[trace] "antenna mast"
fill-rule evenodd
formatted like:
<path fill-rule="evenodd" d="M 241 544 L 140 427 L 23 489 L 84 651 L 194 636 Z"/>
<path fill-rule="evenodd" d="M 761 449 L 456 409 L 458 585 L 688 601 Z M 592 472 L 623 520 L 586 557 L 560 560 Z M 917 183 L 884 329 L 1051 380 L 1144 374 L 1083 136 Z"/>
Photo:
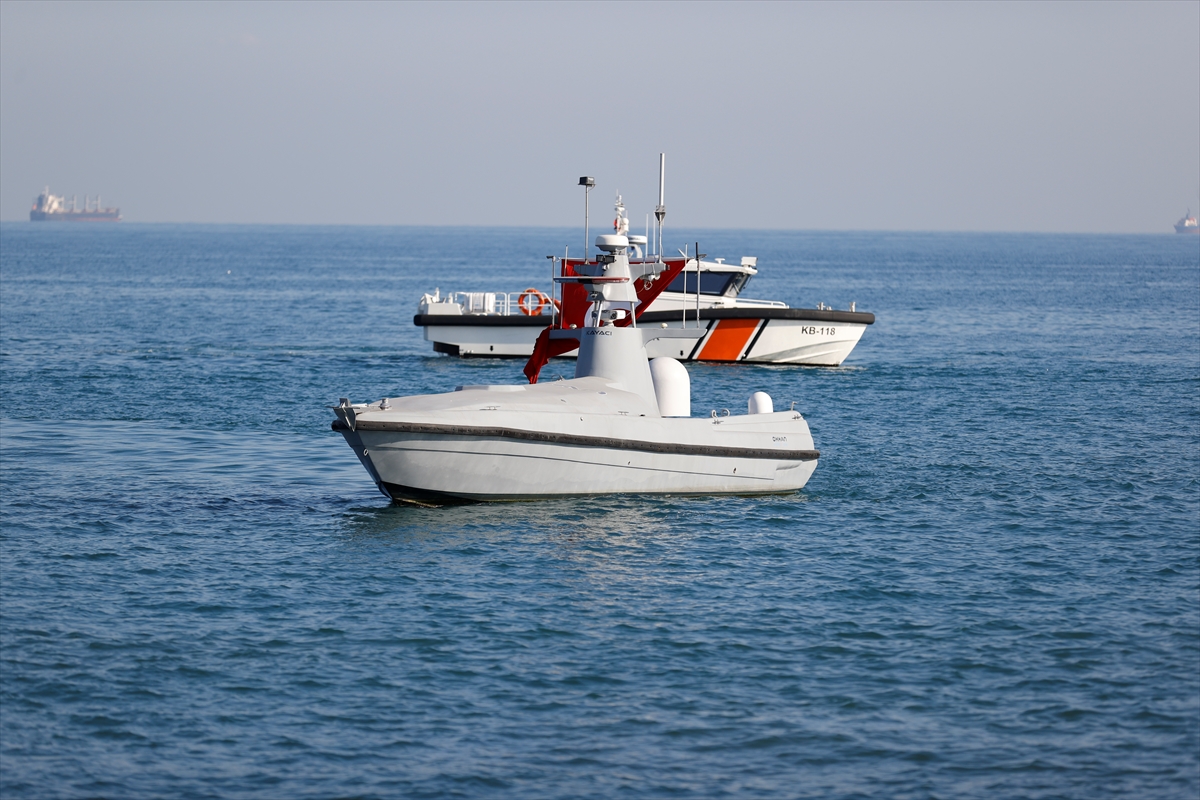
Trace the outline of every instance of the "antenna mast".
<path fill-rule="evenodd" d="M 579 178 L 578 185 L 585 187 L 585 252 L 584 263 L 587 263 L 589 254 L 589 244 L 589 195 L 591 190 L 595 185 L 595 179 L 590 176 L 584 176 Z"/>
<path fill-rule="evenodd" d="M 663 223 L 666 213 L 664 201 L 665 165 L 665 154 L 660 152 L 660 171 L 659 194 L 658 204 L 654 212 L 657 222 L 657 242 L 656 251 L 658 260 L 661 261 L 662 247 L 662 233 Z"/>

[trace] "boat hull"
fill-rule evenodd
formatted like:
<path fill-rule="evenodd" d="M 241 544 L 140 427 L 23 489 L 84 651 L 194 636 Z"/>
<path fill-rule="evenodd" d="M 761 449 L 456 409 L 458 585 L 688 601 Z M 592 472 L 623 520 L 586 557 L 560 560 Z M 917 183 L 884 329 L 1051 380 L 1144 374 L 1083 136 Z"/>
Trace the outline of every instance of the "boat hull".
<path fill-rule="evenodd" d="M 541 331 L 553 323 L 554 318 L 546 315 L 531 316 L 519 315 L 506 316 L 478 315 L 427 315 L 419 314 L 414 317 L 414 323 L 423 329 L 425 340 L 432 342 L 434 351 L 460 357 L 518 357 L 527 358 L 532 354 L 535 342 Z"/>
<path fill-rule="evenodd" d="M 648 357 L 669 356 L 683 361 L 768 363 L 819 366 L 838 366 L 850 355 L 868 325 L 875 322 L 872 313 L 810 309 L 774 308 L 701 308 L 698 323 L 695 312 L 688 312 L 686 323 L 681 312 L 646 312 L 639 320 L 640 327 L 655 326 L 697 331 L 694 338 L 662 338 L 647 342 Z M 551 323 L 550 317 L 513 317 L 478 315 L 418 315 L 414 319 L 436 351 L 462 357 L 530 357 L 539 332 Z"/>
<path fill-rule="evenodd" d="M 34 209 L 30 211 L 30 221 L 75 222 L 117 222 L 122 220 L 118 210 L 87 212 L 73 211 L 45 212 Z"/>
<path fill-rule="evenodd" d="M 332 424 L 346 439 L 381 491 L 396 501 L 438 502 L 451 501 L 509 501 L 606 494 L 729 494 L 750 495 L 795 492 L 804 486 L 815 470 L 819 453 L 814 450 L 778 450 L 627 440 L 557 433 L 483 428 L 466 429 L 449 426 L 393 425 L 393 429 L 353 428 L 339 421 Z M 812 444 L 805 424 L 803 439 Z"/>

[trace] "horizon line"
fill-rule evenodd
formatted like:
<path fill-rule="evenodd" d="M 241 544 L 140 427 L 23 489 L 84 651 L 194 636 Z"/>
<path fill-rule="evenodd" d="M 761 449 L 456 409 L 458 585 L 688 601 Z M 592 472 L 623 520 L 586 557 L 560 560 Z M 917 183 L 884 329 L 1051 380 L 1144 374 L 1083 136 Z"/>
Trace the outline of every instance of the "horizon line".
<path fill-rule="evenodd" d="M 212 222 L 119 220 L 117 224 L 109 221 L 91 221 L 58 224 L 26 219 L 0 220 L 1 225 L 33 225 L 55 228 L 109 228 L 124 225 L 148 226 L 245 227 L 342 228 L 377 228 L 514 229 L 576 230 L 576 226 L 550 225 L 411 223 L 317 222 L 298 223 L 294 222 Z M 907 229 L 871 228 L 796 228 L 704 226 L 675 226 L 673 230 L 706 231 L 753 231 L 783 233 L 969 234 L 991 234 L 1132 236 L 1183 235 L 1173 230 L 1156 231 L 1032 230 L 1007 229 L 1003 230 Z"/>

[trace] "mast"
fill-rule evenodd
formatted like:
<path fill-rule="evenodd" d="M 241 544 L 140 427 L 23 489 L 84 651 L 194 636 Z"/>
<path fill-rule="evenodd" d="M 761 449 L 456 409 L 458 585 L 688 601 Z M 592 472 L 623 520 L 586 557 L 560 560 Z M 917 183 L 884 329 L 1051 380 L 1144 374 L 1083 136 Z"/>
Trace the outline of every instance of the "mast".
<path fill-rule="evenodd" d="M 595 179 L 590 176 L 583 176 L 579 178 L 578 185 L 585 187 L 585 250 L 584 263 L 587 263 L 589 254 L 589 195 L 591 190 L 595 185 Z"/>
<path fill-rule="evenodd" d="M 659 262 L 661 262 L 662 246 L 662 233 L 663 223 L 666 212 L 664 201 L 665 167 L 665 153 L 660 153 L 660 173 L 658 205 L 657 205 L 654 213 L 657 221 L 657 243 L 656 250 Z"/>

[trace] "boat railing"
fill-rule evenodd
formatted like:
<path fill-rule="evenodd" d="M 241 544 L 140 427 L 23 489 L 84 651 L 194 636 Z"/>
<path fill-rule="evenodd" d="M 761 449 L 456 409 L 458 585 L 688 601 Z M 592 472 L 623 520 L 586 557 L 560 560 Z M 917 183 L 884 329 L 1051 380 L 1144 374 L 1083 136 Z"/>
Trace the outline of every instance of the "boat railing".
<path fill-rule="evenodd" d="M 782 301 L 764 300 L 737 297 L 734 301 L 734 307 L 749 308 L 761 307 L 768 308 L 787 308 L 788 304 Z"/>
<path fill-rule="evenodd" d="M 433 302 L 452 303 L 458 305 L 463 315 L 485 315 L 508 316 L 523 313 L 521 298 L 527 295 L 527 291 L 520 292 L 448 292 Z M 538 298 L 541 314 L 548 315 L 553 312 L 548 301 L 548 295 L 544 294 Z"/>
<path fill-rule="evenodd" d="M 524 313 L 520 299 L 528 294 L 527 290 L 520 292 L 451 292 L 435 295 L 426 295 L 422 299 L 425 305 L 443 303 L 455 305 L 461 310 L 455 312 L 465 315 L 511 316 Z M 787 308 L 788 304 L 781 301 L 752 299 L 739 297 L 730 298 L 702 295 L 703 307 L 724 306 L 747 308 Z M 537 312 L 544 316 L 554 314 L 545 293 L 537 298 L 540 306 Z M 681 295 L 673 292 L 663 292 L 661 306 L 672 306 Z"/>
<path fill-rule="evenodd" d="M 753 299 L 733 296 L 701 294 L 701 299 L 700 303 L 702 308 L 789 308 L 788 304 L 782 301 Z M 690 308 L 694 306 L 696 297 L 695 293 L 663 292 L 655 302 L 654 310 L 662 310 L 666 307 L 677 307 L 682 304 Z"/>

